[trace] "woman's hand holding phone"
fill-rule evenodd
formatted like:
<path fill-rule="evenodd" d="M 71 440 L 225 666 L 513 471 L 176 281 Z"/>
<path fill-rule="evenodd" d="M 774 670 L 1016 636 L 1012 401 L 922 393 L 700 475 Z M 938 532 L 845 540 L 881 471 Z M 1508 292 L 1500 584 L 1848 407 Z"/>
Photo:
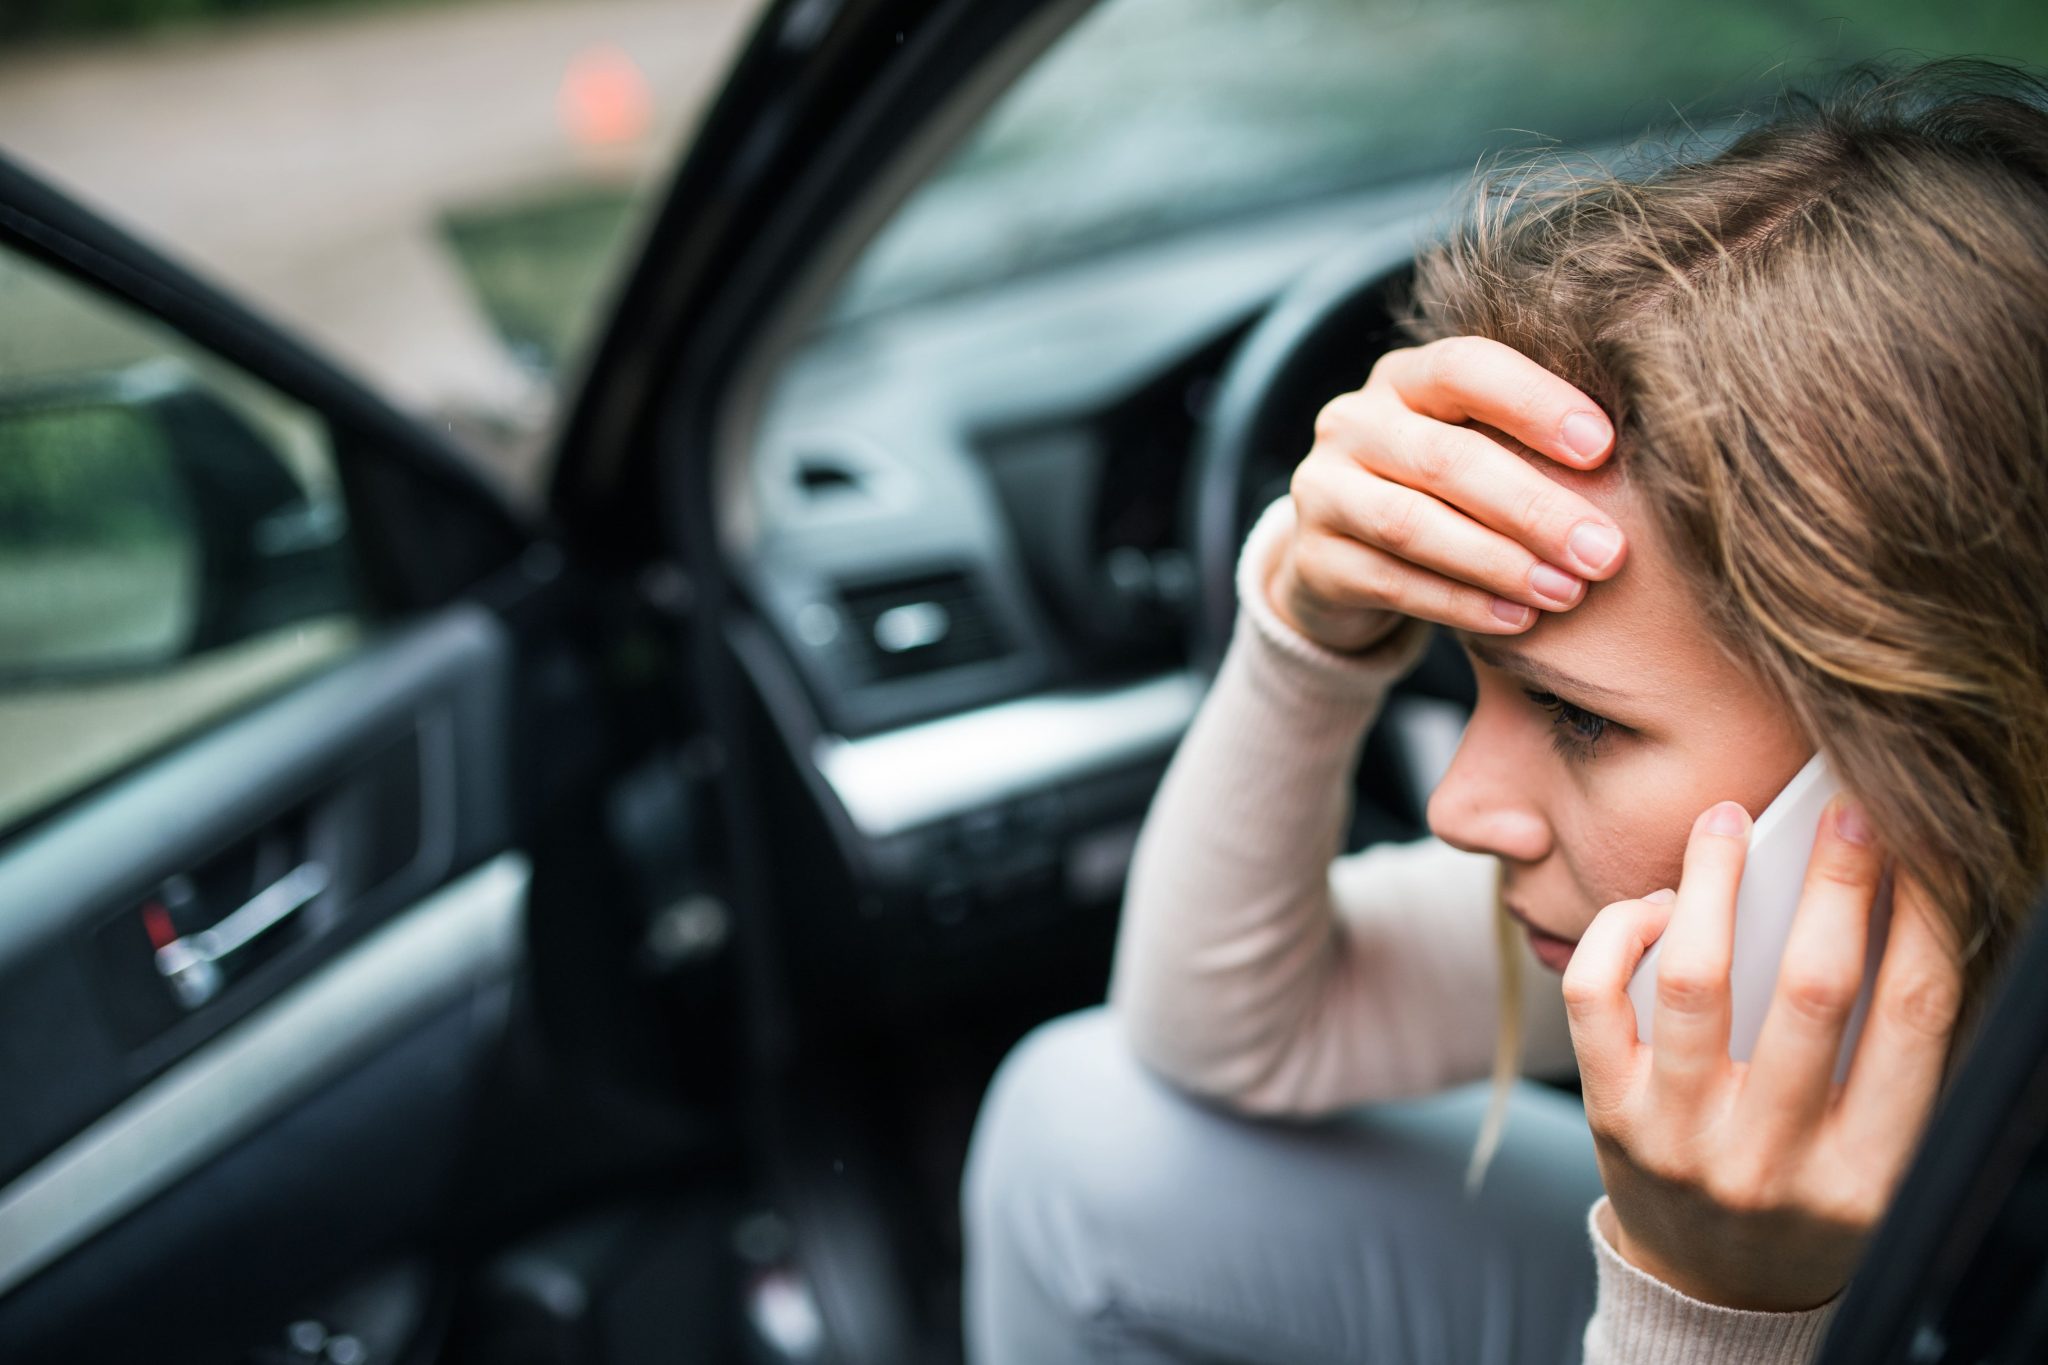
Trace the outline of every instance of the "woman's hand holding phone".
<path fill-rule="evenodd" d="M 1587 581 L 1611 577 L 1625 560 L 1625 538 L 1611 519 L 1483 430 L 1487 427 L 1573 469 L 1590 470 L 1604 461 L 1614 445 L 1611 422 L 1585 394 L 1511 347 L 1479 337 L 1457 337 L 1388 352 L 1377 361 L 1363 386 L 1329 401 L 1317 418 L 1314 446 L 1291 479 L 1297 524 L 1267 583 L 1269 597 L 1283 620 L 1326 647 L 1345 653 L 1371 648 L 1407 615 L 1486 634 L 1517 634 L 1533 623 L 1539 610 L 1564 611 L 1582 599 Z"/>
<path fill-rule="evenodd" d="M 1564 976 L 1563 989 L 1597 1156 L 1614 1219 L 1606 1235 L 1623 1258 L 1693 1297 L 1732 1308 L 1790 1312 L 1822 1305 L 1845 1286 L 1932 1113 L 1962 997 L 1962 978 L 1943 923 L 1922 886 L 1902 868 L 1894 872 L 1890 922 L 1871 1000 L 1845 1084 L 1833 1082 L 1838 1051 L 1862 985 L 1869 929 L 1885 861 L 1853 802 L 1838 796 L 1821 822 L 1773 993 L 1750 1061 L 1730 1060 L 1730 977 L 1737 895 L 1751 821 L 1739 805 L 1726 801 L 1704 812 L 1692 829 L 1677 893 L 1607 905 L 1581 939 Z M 1652 1044 L 1641 1043 L 1627 985 L 1646 948 L 1661 939 Z"/>

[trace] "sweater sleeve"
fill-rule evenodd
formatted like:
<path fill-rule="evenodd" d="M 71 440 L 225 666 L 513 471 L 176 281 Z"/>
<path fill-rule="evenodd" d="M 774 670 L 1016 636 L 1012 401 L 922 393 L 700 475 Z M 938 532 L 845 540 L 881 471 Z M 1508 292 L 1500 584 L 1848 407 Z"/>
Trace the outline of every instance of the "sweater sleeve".
<path fill-rule="evenodd" d="M 1596 1262 L 1597 1283 L 1595 1309 L 1583 1337 L 1583 1365 L 1805 1365 L 1816 1355 L 1841 1296 L 1815 1308 L 1796 1312 L 1766 1312 L 1731 1309 L 1694 1299 L 1626 1261 L 1613 1247 L 1607 1227 L 1613 1213 L 1604 1194 L 1589 1210 L 1587 1227 Z"/>
<path fill-rule="evenodd" d="M 1429 838 L 1338 856 L 1360 746 L 1393 681 L 1418 660 L 1432 628 L 1411 618 L 1371 652 L 1345 656 L 1322 647 L 1279 619 L 1264 591 L 1274 556 L 1293 526 L 1292 502 L 1284 496 L 1267 508 L 1248 537 L 1237 570 L 1239 613 L 1224 661 L 1148 812 L 1135 851 L 1118 940 L 1110 997 L 1136 1055 L 1169 1080 L 1253 1112 L 1312 1114 L 1366 1101 L 1427 1093 L 1490 1074 L 1497 1023 L 1500 965 L 1494 934 L 1495 860 Z M 1517 938 L 1524 1003 L 1524 1067 L 1534 1074 L 1570 1075 L 1574 1067 L 1559 982 Z"/>

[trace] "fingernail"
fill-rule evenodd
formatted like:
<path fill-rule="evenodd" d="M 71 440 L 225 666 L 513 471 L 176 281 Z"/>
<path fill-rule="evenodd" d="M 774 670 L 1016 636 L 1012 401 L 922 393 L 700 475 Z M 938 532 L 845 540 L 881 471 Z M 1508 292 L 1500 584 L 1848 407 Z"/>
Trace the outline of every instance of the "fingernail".
<path fill-rule="evenodd" d="M 1621 536 L 1615 529 L 1596 522 L 1586 521 L 1578 524 L 1569 535 L 1567 545 L 1571 553 L 1590 572 L 1603 572 L 1618 556 L 1621 546 Z"/>
<path fill-rule="evenodd" d="M 1835 821 L 1836 832 L 1847 842 L 1862 845 L 1870 844 L 1872 837 L 1872 832 L 1860 803 L 1851 798 L 1844 797 L 1838 804 Z"/>
<path fill-rule="evenodd" d="M 1597 413 L 1581 410 L 1568 415 L 1562 423 L 1561 436 L 1564 443 L 1570 450 L 1584 458 L 1596 457 L 1606 449 L 1609 439 L 1609 427 L 1607 421 Z"/>
<path fill-rule="evenodd" d="M 1675 901 L 1677 892 L 1667 887 L 1651 893 L 1643 898 L 1650 903 L 1665 904 Z"/>
<path fill-rule="evenodd" d="M 1735 837 L 1739 837 L 1746 833 L 1749 822 L 1748 814 L 1739 804 L 1731 801 L 1725 801 L 1715 806 L 1708 812 L 1705 823 L 1705 830 L 1710 833 Z"/>
<path fill-rule="evenodd" d="M 1569 604 L 1576 598 L 1581 581 L 1546 563 L 1539 562 L 1531 570 L 1529 576 L 1530 585 L 1538 594 L 1562 604 Z"/>
<path fill-rule="evenodd" d="M 1496 597 L 1492 602 L 1492 611 L 1497 618 L 1511 625 L 1520 626 L 1527 624 L 1532 614 L 1532 609 L 1524 605 Z"/>

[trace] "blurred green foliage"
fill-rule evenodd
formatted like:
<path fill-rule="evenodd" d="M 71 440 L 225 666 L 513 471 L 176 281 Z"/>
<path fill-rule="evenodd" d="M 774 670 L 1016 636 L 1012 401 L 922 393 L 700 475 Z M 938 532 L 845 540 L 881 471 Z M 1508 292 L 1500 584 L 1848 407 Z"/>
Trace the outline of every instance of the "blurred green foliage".
<path fill-rule="evenodd" d="M 0 414 L 0 546 L 10 553 L 37 550 L 101 551 L 128 549 L 181 539 L 187 514 L 164 440 L 154 424 L 132 411 L 116 407 L 48 408 Z"/>
<path fill-rule="evenodd" d="M 443 218 L 441 229 L 483 309 L 505 344 L 522 364 L 539 373 L 552 374 L 581 347 L 598 319 L 604 287 L 616 272 L 636 201 L 629 189 L 577 188 L 531 199 L 452 213 Z"/>
<path fill-rule="evenodd" d="M 417 5 L 434 0 L 5 0 L 0 5 L 0 37 L 31 38 L 152 28 L 286 10 L 389 8 L 395 5 Z"/>

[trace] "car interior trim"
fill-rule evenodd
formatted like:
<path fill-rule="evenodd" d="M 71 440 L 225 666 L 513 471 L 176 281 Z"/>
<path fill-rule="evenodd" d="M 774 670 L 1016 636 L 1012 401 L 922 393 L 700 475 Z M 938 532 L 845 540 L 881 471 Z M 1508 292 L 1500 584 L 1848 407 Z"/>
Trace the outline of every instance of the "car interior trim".
<path fill-rule="evenodd" d="M 193 1170 L 298 1098 L 318 1088 L 405 1028 L 482 985 L 510 974 L 520 959 L 530 867 L 524 854 L 506 851 L 396 916 L 356 946 L 139 1091 L 0 1192 L 0 1295 L 8 1291 Z"/>
<path fill-rule="evenodd" d="M 882 837 L 1172 748 L 1191 722 L 1207 685 L 1197 673 L 1178 671 L 1121 687 L 1046 692 L 857 739 L 823 736 L 815 743 L 814 760 L 858 829 L 869 837 Z"/>
<path fill-rule="evenodd" d="M 424 773 L 422 853 L 445 859 L 480 856 L 507 841 L 492 813 L 502 774 L 496 756 L 503 722 L 501 688 L 511 646 L 503 624 L 482 607 L 464 602 L 421 622 L 392 629 L 308 680 L 192 740 L 8 842 L 0 859 L 0 967 L 21 963 L 110 905 L 123 904 L 131 894 L 312 793 L 384 738 L 404 733 L 438 711 L 450 717 L 425 738 L 438 761 Z"/>
<path fill-rule="evenodd" d="M 749 310 L 749 330 L 724 403 L 719 408 L 710 481 L 720 544 L 728 563 L 745 563 L 764 520 L 750 468 L 777 376 L 809 340 L 834 293 L 893 214 L 969 136 L 1022 72 L 1094 7 L 1096 0 L 1047 0 L 966 74 L 949 75 L 949 89 L 940 107 L 929 112 L 911 135 L 876 164 L 872 148 L 864 148 L 863 186 L 853 200 L 828 216 L 803 215 L 806 224 L 826 224 L 817 241 L 806 246 L 793 272 L 785 265 L 775 273 L 781 284 L 767 310 Z"/>

